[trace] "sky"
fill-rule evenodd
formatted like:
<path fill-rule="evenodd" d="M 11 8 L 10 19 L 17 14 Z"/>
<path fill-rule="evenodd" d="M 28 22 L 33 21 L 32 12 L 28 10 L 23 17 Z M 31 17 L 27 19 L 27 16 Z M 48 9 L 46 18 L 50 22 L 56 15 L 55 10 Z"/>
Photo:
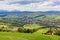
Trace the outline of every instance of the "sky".
<path fill-rule="evenodd" d="M 13 10 L 26 11 L 45 11 L 52 10 L 56 10 L 60 11 L 60 0 L 0 0 L 0 10 L 7 10 L 12 11 Z"/>

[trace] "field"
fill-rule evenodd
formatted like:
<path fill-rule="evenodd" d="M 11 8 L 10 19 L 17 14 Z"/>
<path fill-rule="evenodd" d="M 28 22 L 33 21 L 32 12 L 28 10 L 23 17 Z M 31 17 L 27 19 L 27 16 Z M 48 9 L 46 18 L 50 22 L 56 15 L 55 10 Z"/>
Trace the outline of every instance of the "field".
<path fill-rule="evenodd" d="M 8 16 L 5 16 L 6 18 L 0 18 L 0 40 L 60 40 L 60 36 L 57 36 L 60 35 L 60 30 L 57 31 L 58 35 L 56 35 L 54 34 L 52 35 L 52 34 L 49 35 L 43 33 L 46 33 L 47 31 L 49 31 L 49 27 L 52 27 L 51 29 L 52 29 L 52 31 L 55 31 L 56 32 L 55 29 L 57 29 L 58 27 L 60 27 L 60 25 L 57 25 L 60 24 L 60 15 L 38 15 L 38 16 L 35 14 L 35 16 L 32 15 L 30 15 L 30 17 L 28 17 L 29 15 L 25 16 L 24 17 L 22 16 L 22 18 L 21 19 L 18 19 L 17 20 L 13 18 L 19 18 L 19 16 L 15 16 L 15 15 L 8 15 Z M 17 29 L 16 31 L 15 28 L 20 28 L 19 30 Z M 7 20 L 7 17 L 12 19 L 9 19 Z M 12 32 L 12 28 L 14 32 Z M 45 28 L 43 28 L 44 26 Z M 54 29 L 54 28 L 56 28 Z M 36 31 L 36 30 L 38 30 Z M 36 16 L 36 17 L 35 17 Z M 11 17 L 12 17 L 12 18 Z M 54 23 L 54 24 L 53 23 Z M 51 25 L 52 25 L 52 26 Z M 59 28 L 60 29 L 60 28 Z M 54 32 L 53 32 L 54 33 Z"/>
<path fill-rule="evenodd" d="M 60 19 L 60 15 L 44 15 L 46 16 L 38 17 L 35 19 L 44 20 L 44 19 L 55 20 Z"/>
<path fill-rule="evenodd" d="M 47 30 L 49 29 L 42 29 L 34 33 L 26 33 L 14 32 L 0 32 L 0 40 L 60 40 L 60 37 L 55 35 L 46 35 L 41 33 L 48 31 Z"/>

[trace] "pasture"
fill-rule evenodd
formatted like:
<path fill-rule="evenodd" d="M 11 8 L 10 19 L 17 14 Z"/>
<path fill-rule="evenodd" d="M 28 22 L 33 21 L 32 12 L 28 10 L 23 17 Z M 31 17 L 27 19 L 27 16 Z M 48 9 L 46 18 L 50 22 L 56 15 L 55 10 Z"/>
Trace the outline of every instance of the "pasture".
<path fill-rule="evenodd" d="M 37 30 L 39 31 L 32 33 L 26 33 L 14 32 L 0 32 L 0 40 L 60 40 L 60 36 L 54 35 L 49 35 L 41 34 L 47 31 L 49 29 L 44 28 L 46 29 Z"/>

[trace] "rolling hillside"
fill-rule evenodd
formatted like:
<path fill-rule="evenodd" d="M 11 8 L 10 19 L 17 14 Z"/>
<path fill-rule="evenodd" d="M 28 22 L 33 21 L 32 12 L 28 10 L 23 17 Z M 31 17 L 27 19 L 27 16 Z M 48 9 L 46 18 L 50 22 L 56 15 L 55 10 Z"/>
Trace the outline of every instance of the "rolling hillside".
<path fill-rule="evenodd" d="M 0 29 L 0 40 L 59 40 L 60 39 L 60 36 L 57 36 L 57 35 L 47 35 L 47 34 L 45 34 L 47 31 L 49 31 L 49 27 L 53 27 L 53 28 L 56 26 L 56 29 L 59 26 L 60 27 L 60 12 L 57 12 L 57 11 L 55 12 L 48 11 L 48 12 L 26 12 L 25 10 L 24 12 L 17 11 L 17 12 L 16 11 L 12 11 L 12 12 L 7 12 L 8 11 L 0 12 L 0 28 L 2 24 L 2 28 Z M 11 30 L 12 29 L 16 27 L 17 28 L 18 27 L 18 28 L 22 28 L 18 30 L 18 29 L 17 29 L 17 32 L 15 30 L 13 31 Z M 33 33 L 29 33 L 29 32 L 33 32 Z M 7 26 L 6 28 L 3 27 Z M 57 32 L 60 32 L 60 31 L 57 31 Z M 44 29 L 43 27 L 45 27 Z M 9 28 L 10 30 L 8 30 Z M 52 26 L 49 25 L 52 25 Z M 10 29 L 10 28 L 12 28 Z M 42 28 L 40 29 L 40 28 Z M 54 24 L 53 24 L 54 23 Z M 55 30 L 56 31 L 56 30 Z M 14 31 L 15 31 L 15 32 Z"/>
<path fill-rule="evenodd" d="M 60 15 L 52 14 L 54 15 L 46 15 L 39 17 L 41 16 L 37 17 L 36 18 L 36 19 L 45 20 L 43 19 L 55 20 L 56 20 L 60 19 Z"/>

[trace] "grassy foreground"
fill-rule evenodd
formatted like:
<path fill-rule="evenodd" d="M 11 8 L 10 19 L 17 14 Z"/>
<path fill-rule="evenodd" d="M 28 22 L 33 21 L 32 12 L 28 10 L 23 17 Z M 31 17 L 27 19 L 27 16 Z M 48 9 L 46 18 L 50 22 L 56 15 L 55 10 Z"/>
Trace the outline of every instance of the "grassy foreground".
<path fill-rule="evenodd" d="M 16 32 L 18 33 L 14 32 L 0 32 L 0 40 L 60 40 L 60 37 L 55 35 L 45 35 L 41 33 L 47 31 L 46 29 L 42 29 L 36 32 L 31 34 L 32 33 L 20 33 Z"/>

